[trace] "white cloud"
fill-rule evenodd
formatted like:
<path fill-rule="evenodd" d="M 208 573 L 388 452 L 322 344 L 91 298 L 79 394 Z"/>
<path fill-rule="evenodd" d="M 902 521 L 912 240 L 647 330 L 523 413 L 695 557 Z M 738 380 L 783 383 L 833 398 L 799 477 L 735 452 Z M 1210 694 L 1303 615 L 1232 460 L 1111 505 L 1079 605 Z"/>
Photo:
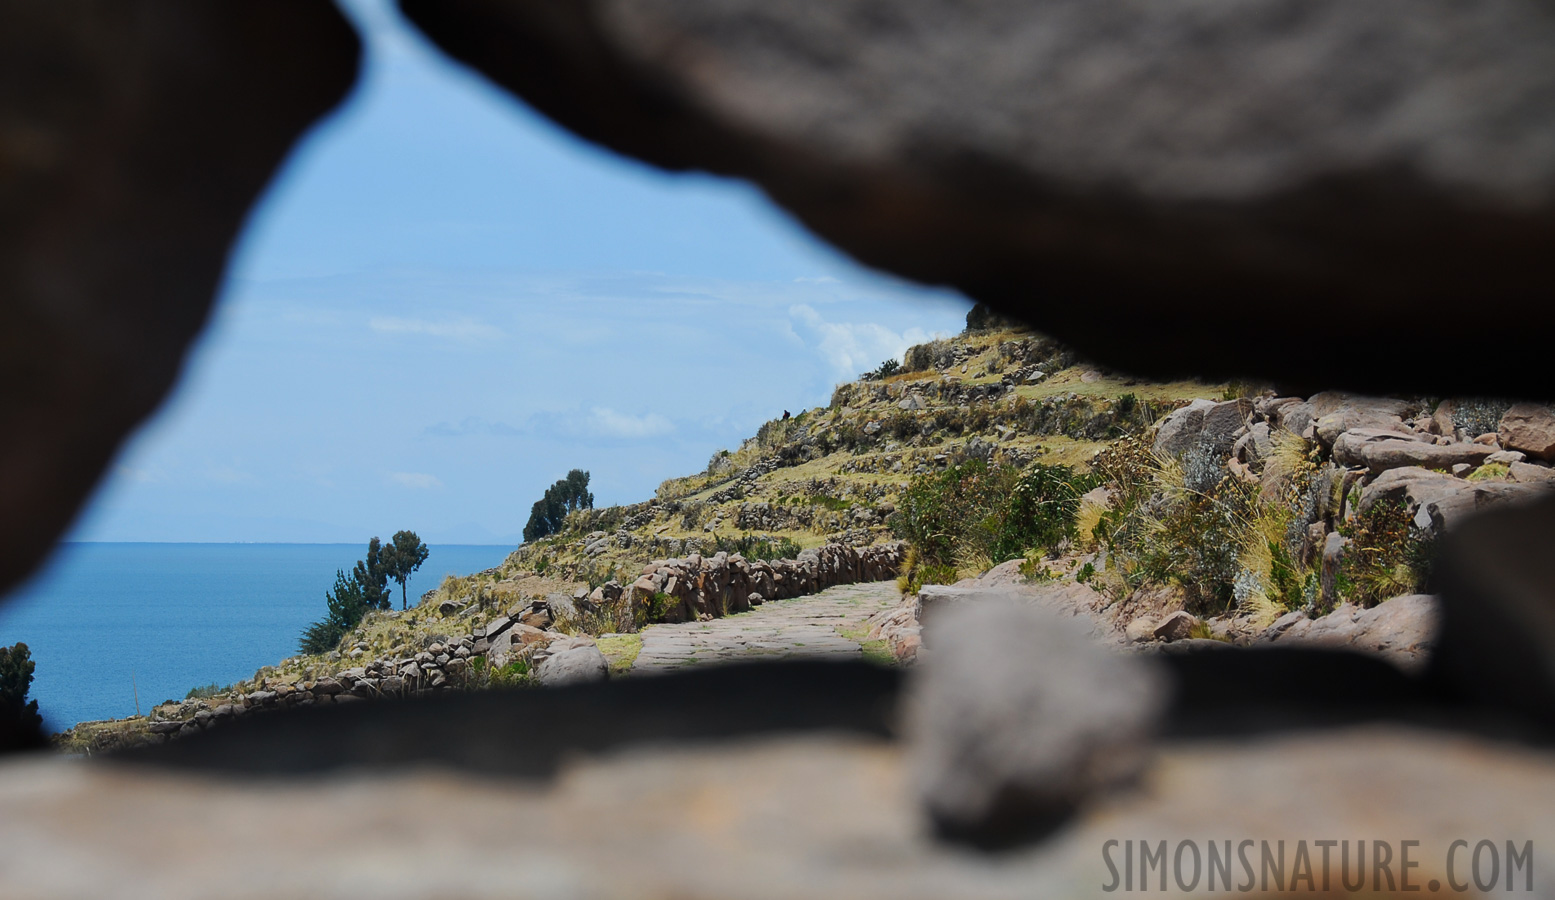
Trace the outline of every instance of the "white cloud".
<path fill-rule="evenodd" d="M 436 321 L 396 317 L 373 317 L 369 322 L 369 326 L 374 332 L 394 334 L 420 334 L 466 342 L 502 339 L 506 334 L 498 328 L 470 317 L 462 317 L 450 320 Z"/>
<path fill-rule="evenodd" d="M 391 482 L 407 487 L 418 489 L 435 489 L 444 487 L 443 482 L 434 475 L 422 473 L 396 472 L 390 473 L 388 477 Z"/>
<path fill-rule="evenodd" d="M 808 277 L 799 277 L 794 279 L 795 283 L 826 284 L 841 284 L 840 280 L 834 277 L 827 275 L 822 276 Z"/>
<path fill-rule="evenodd" d="M 900 358 L 908 347 L 931 340 L 931 335 L 916 327 L 897 332 L 877 323 L 843 323 L 827 322 L 812 306 L 802 304 L 789 307 L 790 317 L 816 338 L 816 347 L 840 377 L 850 378 L 874 368 L 887 359 Z"/>
<path fill-rule="evenodd" d="M 613 437 L 632 438 L 642 438 L 666 434 L 674 430 L 674 425 L 664 416 L 654 413 L 637 416 L 617 412 L 607 408 L 595 407 L 591 411 L 588 421 L 589 427 L 598 433 Z"/>

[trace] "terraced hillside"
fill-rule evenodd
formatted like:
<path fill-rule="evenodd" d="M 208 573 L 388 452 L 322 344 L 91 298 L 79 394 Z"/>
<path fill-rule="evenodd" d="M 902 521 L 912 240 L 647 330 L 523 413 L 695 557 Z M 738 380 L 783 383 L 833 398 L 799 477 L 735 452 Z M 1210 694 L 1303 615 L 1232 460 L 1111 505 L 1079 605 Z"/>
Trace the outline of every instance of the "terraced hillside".
<path fill-rule="evenodd" d="M 898 500 L 911 478 L 975 459 L 1019 467 L 1034 461 L 1084 467 L 1097 451 L 1123 436 L 1142 434 L 1163 414 L 1195 398 L 1223 398 L 1228 386 L 1187 382 L 1155 384 L 1117 376 L 1084 363 L 1059 344 L 1026 331 L 975 331 L 909 349 L 899 371 L 838 386 L 828 406 L 768 422 L 738 448 L 715 454 L 704 472 L 665 481 L 652 499 L 630 505 L 577 511 L 560 533 L 521 547 L 493 574 L 445 585 L 444 594 L 475 591 L 483 580 L 499 583 L 540 574 L 594 587 L 615 578 L 629 584 L 646 562 L 696 553 L 738 552 L 749 558 L 777 558 L 832 541 L 861 545 L 890 538 Z"/>

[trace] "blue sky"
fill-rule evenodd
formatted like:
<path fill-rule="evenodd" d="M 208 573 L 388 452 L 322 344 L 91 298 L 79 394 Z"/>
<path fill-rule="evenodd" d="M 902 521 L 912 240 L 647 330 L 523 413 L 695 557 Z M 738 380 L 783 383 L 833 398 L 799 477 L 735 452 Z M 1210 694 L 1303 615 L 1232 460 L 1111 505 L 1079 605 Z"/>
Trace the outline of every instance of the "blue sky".
<path fill-rule="evenodd" d="M 212 325 L 195 350 L 174 397 L 128 444 L 73 536 L 77 540 L 350 541 L 411 527 L 431 542 L 516 542 L 534 498 L 572 466 L 589 469 L 598 503 L 644 500 L 662 479 L 701 469 L 714 451 L 737 444 L 767 418 L 827 402 L 832 386 L 932 335 L 959 331 L 969 304 L 953 293 L 914 286 L 865 270 L 817 241 L 747 184 L 704 176 L 666 174 L 581 142 L 439 54 L 404 25 L 386 2 L 354 0 L 346 4 L 369 40 L 363 78 L 348 104 L 305 139 L 254 213 L 234 256 Z"/>

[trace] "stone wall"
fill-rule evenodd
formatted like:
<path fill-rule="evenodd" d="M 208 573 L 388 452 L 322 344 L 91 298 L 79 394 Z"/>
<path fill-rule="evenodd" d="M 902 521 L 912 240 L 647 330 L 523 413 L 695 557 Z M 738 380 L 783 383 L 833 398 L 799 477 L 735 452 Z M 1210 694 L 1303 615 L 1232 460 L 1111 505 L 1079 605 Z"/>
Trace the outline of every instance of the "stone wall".
<path fill-rule="evenodd" d="M 684 558 L 654 561 L 645 566 L 640 577 L 616 596 L 626 596 L 637 609 L 650 609 L 657 620 L 677 622 L 716 617 L 749 609 L 769 599 L 785 599 L 812 593 L 837 585 L 894 578 L 906 556 L 906 544 L 894 542 L 859 548 L 835 543 L 803 551 L 795 560 L 752 561 L 722 552 L 706 558 L 696 553 Z M 609 587 L 601 587 L 589 598 L 597 603 L 612 600 Z"/>

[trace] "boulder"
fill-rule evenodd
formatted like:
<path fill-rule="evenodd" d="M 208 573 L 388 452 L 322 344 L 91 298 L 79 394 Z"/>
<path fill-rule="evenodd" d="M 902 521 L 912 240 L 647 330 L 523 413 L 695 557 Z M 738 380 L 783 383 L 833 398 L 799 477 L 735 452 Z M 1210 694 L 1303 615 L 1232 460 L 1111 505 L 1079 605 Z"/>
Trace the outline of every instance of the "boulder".
<path fill-rule="evenodd" d="M 1392 441 L 1402 441 L 1418 443 L 1423 446 L 1435 444 L 1435 438 L 1430 435 L 1403 431 L 1396 429 L 1369 427 L 1359 427 L 1343 432 L 1336 437 L 1331 448 L 1335 462 L 1347 466 L 1366 466 L 1364 452 L 1370 444 Z"/>
<path fill-rule="evenodd" d="M 1555 480 L 1534 479 L 1528 482 L 1468 481 L 1418 467 L 1404 467 L 1385 471 L 1363 489 L 1359 509 L 1364 512 L 1379 502 L 1399 502 L 1404 504 L 1419 528 L 1437 531 L 1454 528 L 1466 517 L 1478 511 L 1502 504 L 1533 500 L 1555 487 Z"/>
<path fill-rule="evenodd" d="M 1286 628 L 1271 628 L 1258 638 L 1258 643 L 1276 643 L 1282 646 L 1299 645 L 1352 650 L 1378 655 L 1408 671 L 1419 672 L 1425 667 L 1438 638 L 1440 623 L 1439 599 L 1430 595 L 1408 595 L 1390 599 L 1370 609 L 1362 609 L 1350 604 L 1343 604 L 1327 615 L 1312 620 L 1301 614 L 1291 614 L 1292 620 Z"/>
<path fill-rule="evenodd" d="M 1157 623 L 1153 617 L 1143 616 L 1132 619 L 1125 628 L 1125 635 L 1128 641 L 1136 643 L 1148 642 L 1154 640 Z"/>
<path fill-rule="evenodd" d="M 541 685 L 552 686 L 605 680 L 608 676 L 608 664 L 593 639 L 585 637 L 575 637 L 552 645 L 550 654 L 540 662 L 536 673 Z"/>
<path fill-rule="evenodd" d="M 1555 494 L 1542 499 L 1502 510 L 1497 514 L 1476 517 L 1448 536 L 1435 568 L 1440 598 L 1439 638 L 1426 675 L 1439 690 L 1458 700 L 1528 719 L 1546 730 L 1555 726 L 1555 553 Z"/>
<path fill-rule="evenodd" d="M 1501 445 L 1510 450 L 1521 451 L 1531 457 L 1548 461 L 1555 461 L 1555 410 L 1543 404 L 1520 403 L 1511 407 L 1502 417 L 1498 438 Z"/>
<path fill-rule="evenodd" d="M 1153 629 L 1152 636 L 1157 640 L 1168 642 L 1180 641 L 1188 639 L 1194 630 L 1200 623 L 1200 619 L 1185 611 L 1179 610 L 1170 614 Z"/>
<path fill-rule="evenodd" d="M 1214 408 L 1215 401 L 1204 399 L 1195 399 L 1185 406 L 1179 408 L 1168 414 L 1159 425 L 1153 446 L 1154 453 L 1165 455 L 1179 455 L 1192 446 L 1203 426 L 1204 415 L 1207 410 Z"/>
<path fill-rule="evenodd" d="M 519 623 L 542 630 L 550 627 L 555 622 L 555 617 L 549 604 L 545 601 L 534 601 L 527 609 L 520 611 L 516 617 Z"/>
<path fill-rule="evenodd" d="M 916 790 L 939 835 L 988 847 L 1003 846 L 1053 832 L 1096 795 L 1137 778 L 1149 756 L 1149 743 L 1170 690 L 1167 676 L 1145 657 L 1110 652 L 1092 641 L 1082 629 L 1039 608 L 1009 598 L 953 606 L 928 626 L 932 661 L 912 668 L 904 701 L 905 729 Z"/>
<path fill-rule="evenodd" d="M 572 597 L 564 593 L 554 592 L 546 595 L 546 602 L 554 618 L 563 618 L 576 619 L 578 615 L 578 610 Z"/>
<path fill-rule="evenodd" d="M 1312 401 L 1316 411 L 1328 407 L 1332 410 L 1319 414 L 1314 420 L 1315 436 L 1324 446 L 1332 448 L 1340 435 L 1349 431 L 1362 428 L 1408 433 L 1409 429 L 1403 424 L 1403 419 L 1415 410 L 1416 404 L 1408 401 L 1386 398 L 1365 397 L 1332 392 L 1315 396 Z"/>
<path fill-rule="evenodd" d="M 1389 439 L 1361 444 L 1361 456 L 1365 466 L 1374 473 L 1382 472 L 1390 469 L 1415 466 L 1430 469 L 1449 469 L 1457 465 L 1480 466 L 1492 454 L 1493 448 L 1471 443 L 1437 444 L 1405 439 Z"/>
<path fill-rule="evenodd" d="M 1509 474 L 1514 481 L 1525 484 L 1544 484 L 1555 480 L 1555 468 L 1530 464 L 1523 462 L 1512 462 L 1509 466 Z"/>

